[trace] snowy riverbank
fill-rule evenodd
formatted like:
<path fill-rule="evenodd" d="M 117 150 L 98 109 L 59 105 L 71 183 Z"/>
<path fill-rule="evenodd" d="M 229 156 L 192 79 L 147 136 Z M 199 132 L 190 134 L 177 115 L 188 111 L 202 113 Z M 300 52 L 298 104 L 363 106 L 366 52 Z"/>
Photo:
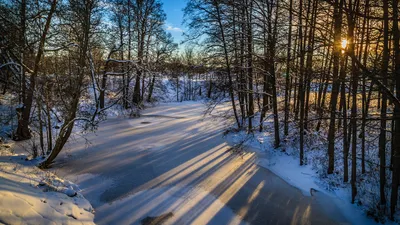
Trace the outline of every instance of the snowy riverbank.
<path fill-rule="evenodd" d="M 254 136 L 249 136 L 243 132 L 231 133 L 227 136 L 228 141 L 234 144 L 242 143 L 242 146 L 248 151 L 255 152 L 258 158 L 257 163 L 260 166 L 268 169 L 283 179 L 291 185 L 301 190 L 305 196 L 313 196 L 327 208 L 323 209 L 330 212 L 333 216 L 336 212 L 340 212 L 349 221 L 353 224 L 368 225 L 376 225 L 382 223 L 377 223 L 374 219 L 367 217 L 366 208 L 360 205 L 350 203 L 351 191 L 348 186 L 336 187 L 333 188 L 326 180 L 320 179 L 318 172 L 311 164 L 300 166 L 299 161 L 298 151 L 293 148 L 279 149 L 274 149 L 273 144 L 273 132 L 269 133 L 270 132 L 255 133 Z M 385 224 L 396 224 L 395 222 L 387 221 Z M 312 158 L 313 153 L 308 153 L 308 157 Z"/>
<path fill-rule="evenodd" d="M 68 181 L 60 179 L 54 174 L 40 170 L 35 166 L 34 162 L 26 160 L 26 155 L 15 155 L 10 152 L 12 145 L 0 145 L 0 224 L 93 224 L 94 216 L 94 211 L 90 203 L 81 195 L 78 186 Z"/>

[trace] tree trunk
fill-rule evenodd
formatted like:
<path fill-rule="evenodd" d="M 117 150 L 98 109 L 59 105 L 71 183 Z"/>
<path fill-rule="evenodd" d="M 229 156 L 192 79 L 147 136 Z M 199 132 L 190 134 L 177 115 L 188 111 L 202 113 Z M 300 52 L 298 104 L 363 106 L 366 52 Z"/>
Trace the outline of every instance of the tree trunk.
<path fill-rule="evenodd" d="M 107 66 L 106 66 L 103 73 L 100 89 L 99 94 L 99 103 L 100 109 L 103 109 L 105 106 L 105 92 L 107 81 Z"/>
<path fill-rule="evenodd" d="M 276 3 L 274 27 L 272 39 L 270 43 L 271 43 L 270 52 L 271 63 L 270 70 L 273 95 L 272 97 L 274 120 L 274 134 L 275 140 L 274 144 L 275 144 L 274 148 L 278 148 L 280 144 L 279 122 L 278 111 L 278 106 L 277 87 L 276 82 L 275 61 L 275 57 L 277 34 L 278 10 L 279 12 L 279 1 L 276 2 Z"/>
<path fill-rule="evenodd" d="M 44 141 L 43 128 L 42 111 L 42 105 L 40 101 L 40 100 L 37 99 L 37 104 L 38 112 L 39 128 L 39 137 L 41 152 L 42 156 L 46 155 L 45 154 L 44 149 Z"/>
<path fill-rule="evenodd" d="M 290 96 L 290 90 L 289 92 L 290 86 L 290 82 L 291 78 L 290 74 L 291 70 L 291 56 L 292 28 L 292 24 L 293 14 L 292 10 L 293 6 L 293 0 L 290 0 L 289 7 L 289 24 L 288 43 L 287 52 L 286 65 L 285 94 L 285 105 L 284 126 L 284 135 L 287 136 L 288 134 L 288 129 L 289 125 L 288 125 L 290 101 L 289 102 Z"/>
<path fill-rule="evenodd" d="M 40 63 L 44 51 L 44 47 L 47 35 L 50 28 L 50 24 L 57 5 L 57 0 L 53 0 L 51 4 L 50 10 L 46 19 L 46 21 L 39 43 L 38 50 L 36 55 L 34 64 L 34 68 L 31 74 L 29 87 L 26 91 L 26 97 L 24 100 L 24 104 L 21 117 L 18 122 L 18 126 L 16 134 L 18 140 L 30 139 L 31 135 L 29 128 L 30 116 L 33 101 L 34 97 L 34 92 L 36 84 L 36 77 L 39 71 Z"/>
<path fill-rule="evenodd" d="M 343 4 L 344 0 L 335 0 L 334 7 L 334 36 L 333 59 L 333 76 L 331 96 L 330 107 L 330 118 L 328 136 L 328 169 L 327 173 L 331 175 L 334 171 L 334 161 L 335 131 L 336 133 L 335 124 L 337 101 L 339 93 L 340 80 L 338 80 L 341 49 L 341 36 L 342 20 Z"/>
<path fill-rule="evenodd" d="M 253 80 L 253 46 L 252 25 L 252 2 L 250 2 L 248 6 L 247 4 L 246 10 L 246 14 L 247 18 L 246 17 L 247 29 L 247 61 L 248 91 L 248 132 L 252 134 L 252 120 L 254 116 L 254 111 Z"/>
<path fill-rule="evenodd" d="M 304 73 L 305 51 L 304 46 L 306 42 L 306 38 L 304 37 L 303 36 L 303 0 L 300 0 L 299 5 L 299 36 L 300 50 L 299 52 L 300 56 L 300 60 L 299 65 L 300 63 L 299 76 L 298 101 L 300 114 L 299 126 L 300 140 L 300 165 L 302 166 L 304 163 L 304 117 L 305 111 L 304 113 L 305 100 Z M 307 14 L 309 11 L 309 9 L 307 9 Z"/>
<path fill-rule="evenodd" d="M 398 25 L 398 15 L 399 17 L 398 8 L 398 0 L 392 0 L 393 16 L 393 41 L 395 60 L 394 59 L 395 69 L 394 74 L 394 79 L 396 83 L 396 95 L 397 99 L 400 99 L 400 49 L 399 45 L 400 35 Z M 398 194 L 400 175 L 400 138 L 394 138 L 393 145 L 392 144 L 393 152 L 393 163 L 392 182 L 391 201 L 390 206 L 391 214 L 391 218 L 393 219 L 395 212 L 398 200 Z M 400 137 L 400 108 L 398 104 L 395 104 L 394 111 L 394 124 L 393 137 Z"/>
<path fill-rule="evenodd" d="M 21 63 L 24 64 L 25 62 L 25 49 L 26 23 L 26 7 L 27 5 L 26 0 L 21 0 L 20 13 L 20 38 L 19 42 L 21 55 Z M 21 92 L 19 100 L 19 103 L 23 103 L 25 102 L 26 92 L 26 77 L 25 68 L 21 67 L 20 71 L 21 73 L 21 81 L 20 79 Z"/>
<path fill-rule="evenodd" d="M 348 133 L 347 107 L 346 102 L 346 89 L 345 80 L 341 80 L 341 85 L 340 104 L 342 105 L 343 123 L 343 153 L 344 173 L 344 177 L 343 181 L 348 183 L 348 164 L 349 146 L 348 137 L 347 139 Z M 346 72 L 345 70 L 347 66 L 347 57 L 341 60 L 340 78 L 341 77 L 342 78 L 346 76 Z"/>
<path fill-rule="evenodd" d="M 234 91 L 233 84 L 234 86 L 232 79 L 230 62 L 228 53 L 227 44 L 225 39 L 225 35 L 224 28 L 222 23 L 222 19 L 220 13 L 220 9 L 218 4 L 216 4 L 217 13 L 217 17 L 221 33 L 224 51 L 224 55 L 228 78 L 229 86 L 229 92 L 231 100 L 231 102 L 234 114 L 235 120 L 239 129 L 241 126 L 237 112 L 236 105 L 234 97 Z"/>
<path fill-rule="evenodd" d="M 77 35 L 82 35 L 81 39 L 79 51 L 79 55 L 77 69 L 77 76 L 74 83 L 72 93 L 74 93 L 71 102 L 71 107 L 70 107 L 65 121 L 60 130 L 60 133 L 56 140 L 55 145 L 50 154 L 38 167 L 44 169 L 50 166 L 61 151 L 69 138 L 73 129 L 80 98 L 80 92 L 84 83 L 85 75 L 87 71 L 85 69 L 87 65 L 87 57 L 89 45 L 90 32 L 91 28 L 91 17 L 93 8 L 93 5 L 85 1 L 81 8 L 76 9 L 80 12 L 84 10 L 83 20 L 80 28 L 83 33 Z M 53 1 L 56 2 L 56 0 Z"/>
<path fill-rule="evenodd" d="M 154 74 L 153 74 L 149 88 L 149 93 L 148 95 L 147 102 L 151 102 L 152 100 L 152 96 L 154 88 L 155 80 L 156 75 Z"/>
<path fill-rule="evenodd" d="M 382 93 L 381 110 L 380 130 L 379 139 L 379 147 L 380 169 L 380 201 L 382 212 L 385 212 L 386 202 L 385 190 L 386 180 L 386 140 L 387 112 L 387 97 L 386 93 Z M 388 84 L 387 80 L 387 76 L 389 64 L 389 5 L 388 0 L 383 0 L 383 5 L 384 19 L 383 23 L 384 31 L 383 38 L 384 36 L 383 47 L 383 53 L 382 66 L 381 70 L 383 81 L 383 85 L 387 86 Z"/>

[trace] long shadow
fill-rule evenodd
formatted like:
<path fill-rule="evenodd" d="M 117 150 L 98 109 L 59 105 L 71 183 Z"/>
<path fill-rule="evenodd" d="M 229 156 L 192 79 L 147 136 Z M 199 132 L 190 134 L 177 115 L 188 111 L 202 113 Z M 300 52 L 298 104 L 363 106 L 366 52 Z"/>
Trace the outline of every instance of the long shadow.
<path fill-rule="evenodd" d="M 134 166 L 119 172 L 123 174 L 126 178 L 135 174 L 135 178 L 128 182 L 124 179 L 125 182 L 118 184 L 118 194 L 115 190 L 111 189 L 103 193 L 101 197 L 102 201 L 111 202 L 116 200 L 132 192 L 137 187 L 149 182 L 154 179 L 158 177 L 159 174 L 162 174 L 172 170 L 181 165 L 191 160 L 199 155 L 204 152 L 196 152 L 196 154 L 192 154 L 194 150 L 189 150 L 183 153 L 179 152 L 181 148 L 184 148 L 185 144 L 176 145 L 172 143 L 172 147 L 166 147 L 163 153 L 159 153 L 153 157 L 151 157 L 148 155 L 143 158 L 144 162 L 152 160 L 154 165 L 144 164 L 140 162 L 137 163 L 133 162 Z M 200 138 L 196 137 L 195 142 L 199 145 L 205 145 L 207 140 L 204 141 Z M 218 143 L 213 145 L 206 145 L 208 148 L 206 149 L 212 149 L 218 146 Z M 207 165 L 203 165 L 203 166 L 192 171 L 195 172 Z M 154 171 L 155 166 L 161 169 L 159 171 Z M 218 159 L 213 159 L 207 163 L 212 163 L 213 161 Z M 137 174 L 133 173 L 137 171 L 141 171 L 141 173 Z M 142 187 L 145 188 L 155 188 L 153 187 Z M 183 179 L 191 174 L 187 174 Z M 113 174 L 116 172 L 114 170 Z"/>
<path fill-rule="evenodd" d="M 98 172 L 107 172 L 111 168 L 115 166 L 120 167 L 125 164 L 118 159 L 125 154 L 132 155 L 132 151 L 134 151 L 136 156 L 146 152 L 144 157 L 148 155 L 152 155 L 151 161 L 156 162 L 160 160 L 162 164 L 166 164 L 170 160 L 180 160 L 180 162 L 186 161 L 190 159 L 185 156 L 190 155 L 197 156 L 190 151 L 190 150 L 177 153 L 189 145 L 203 145 L 212 148 L 216 146 L 216 144 L 208 144 L 206 140 L 210 140 L 210 135 L 202 135 L 200 136 L 194 136 L 189 138 L 183 143 L 181 143 L 177 140 L 164 147 L 158 152 L 154 152 L 142 150 L 137 150 L 137 148 L 133 146 L 127 149 L 127 145 L 134 142 L 130 136 L 122 137 L 113 141 L 112 143 L 100 143 L 92 146 L 76 155 L 83 160 L 84 160 L 87 168 L 95 169 L 99 169 Z M 101 168 L 101 162 L 113 157 L 119 160 L 117 165 L 109 165 L 106 167 Z M 154 133 L 161 141 L 169 139 L 169 133 L 161 132 L 164 135 L 158 135 L 158 132 Z M 70 167 L 70 172 L 75 173 L 79 173 L 80 167 Z M 74 162 L 81 162 L 69 160 L 65 164 L 75 164 Z M 151 139 L 151 137 L 141 139 L 140 141 L 145 143 L 147 139 Z M 136 160 L 130 160 L 126 163 L 132 163 L 132 167 Z M 104 150 L 96 150 L 97 146 L 99 146 Z M 211 138 L 218 138 L 215 133 Z M 89 156 L 84 158 L 83 159 L 82 154 Z M 124 143 L 122 144 L 116 145 L 116 143 Z M 211 142 L 215 142 L 212 139 Z M 196 153 L 200 154 L 201 152 Z"/>
<path fill-rule="evenodd" d="M 104 218 L 101 218 L 102 223 L 105 221 L 111 221 L 119 215 L 126 215 L 132 208 L 132 203 L 137 208 L 144 207 L 148 201 L 154 200 L 156 198 L 160 198 L 164 193 L 170 189 L 172 189 L 179 184 L 179 185 L 183 185 L 186 187 L 195 187 L 216 172 L 222 167 L 231 161 L 233 157 L 237 157 L 228 152 L 223 151 L 223 153 L 212 159 L 208 163 L 197 168 L 179 179 L 176 183 L 172 183 L 168 186 L 164 186 L 163 189 L 159 189 L 152 194 L 146 194 L 146 197 L 138 201 L 132 202 L 124 206 L 125 205 L 120 206 L 118 211 L 118 215 L 109 215 Z M 165 200 L 157 201 L 157 205 L 153 206 L 157 208 L 165 206 L 170 206 L 172 203 L 170 199 Z M 179 196 L 183 196 L 189 190 L 184 189 L 175 193 L 175 194 Z M 158 184 L 153 186 L 146 188 L 148 189 L 158 188 Z M 169 208 L 174 212 L 175 208 Z M 148 210 L 151 211 L 151 209 Z"/>
<path fill-rule="evenodd" d="M 21 194 L 28 195 L 32 195 L 33 191 L 29 190 L 28 191 L 22 188 L 21 189 L 21 183 L 19 183 L 18 181 L 7 179 L 9 178 L 4 177 L 0 177 L 0 183 L 1 181 L 0 187 L 1 191 L 7 191 L 16 193 Z M 17 174 L 12 174 L 13 176 L 18 177 L 22 180 L 23 179 L 28 179 L 30 178 Z M 25 184 L 26 183 L 22 183 L 24 186 Z M 26 184 L 27 186 L 29 185 L 27 184 Z"/>
<path fill-rule="evenodd" d="M 257 167 L 254 163 L 255 155 L 245 156 L 238 167 L 232 167 L 232 161 L 240 161 L 239 157 L 226 151 L 229 148 L 221 137 L 220 129 L 214 127 L 196 126 L 199 121 L 191 119 L 175 119 L 167 115 L 167 120 L 152 126 L 151 125 L 135 130 L 127 124 L 121 124 L 119 120 L 103 130 L 98 131 L 115 135 L 110 142 L 106 139 L 96 140 L 96 144 L 76 154 L 77 161 L 65 161 L 61 164 L 68 168 L 68 172 L 73 174 L 92 173 L 98 174 L 103 178 L 109 178 L 115 181 L 113 185 L 104 190 L 93 188 L 91 192 L 101 192 L 98 196 L 100 201 L 95 207 L 100 208 L 104 205 L 125 199 L 143 190 L 155 190 L 136 202 L 124 202 L 118 205 L 118 210 L 108 215 L 101 215 L 97 222 L 102 223 L 123 217 L 129 220 L 129 214 L 133 207 L 139 209 L 150 201 L 160 198 L 168 191 L 172 191 L 177 195 L 182 196 L 189 190 L 184 188 L 176 192 L 176 186 L 193 187 L 205 186 L 207 192 L 216 198 L 205 197 L 194 204 L 179 221 L 194 223 L 207 212 L 213 215 L 223 215 L 222 208 L 214 210 L 215 201 L 220 201 L 224 203 L 238 215 L 253 224 L 321 224 L 336 224 L 329 219 L 323 216 L 318 207 L 310 198 L 304 197 L 300 191 L 292 187 L 281 179 L 267 170 Z M 140 209 L 145 212 L 155 208 L 172 204 L 171 200 L 164 199 L 159 201 L 148 209 Z M 190 108 L 183 110 L 177 107 L 169 110 L 169 112 L 178 111 L 183 114 L 200 110 Z M 212 218 L 209 218 L 209 223 L 219 223 Z M 178 206 L 173 206 L 170 210 L 176 210 Z M 226 218 L 226 224 L 233 218 Z M 165 146 L 159 146 L 158 143 L 165 143 Z M 211 182 L 211 186 L 203 185 Z M 227 175 L 220 175 L 226 171 Z M 149 115 L 155 115 L 151 111 Z"/>
<path fill-rule="evenodd" d="M 210 138 L 210 134 L 206 134 L 199 136 L 194 136 L 186 139 L 184 143 L 177 144 L 174 142 L 169 145 L 171 146 L 165 146 L 162 151 L 157 152 L 153 154 L 150 154 L 143 150 L 135 150 L 135 155 L 144 154 L 142 158 L 133 159 L 133 160 L 128 159 L 124 162 L 119 161 L 117 165 L 107 165 L 105 166 L 101 163 L 117 155 L 124 154 L 132 154 L 124 148 L 127 143 L 135 141 L 135 136 L 123 136 L 113 140 L 111 144 L 106 142 L 94 145 L 83 151 L 85 158 L 81 160 L 72 161 L 70 160 L 62 165 L 70 168 L 69 172 L 73 174 L 94 171 L 96 171 L 103 174 L 101 175 L 111 177 L 116 174 L 126 174 L 125 168 L 126 164 L 136 169 L 140 168 L 151 173 L 152 167 L 146 167 L 146 162 L 144 163 L 143 158 L 147 158 L 147 162 L 152 161 L 151 162 L 156 165 L 168 165 L 172 160 L 176 164 L 167 166 L 164 170 L 167 171 L 171 169 L 177 165 L 190 160 L 203 152 L 198 152 L 194 155 L 191 150 L 183 151 L 187 146 L 202 145 L 207 146 L 207 149 L 211 149 L 218 145 L 217 144 L 208 144 L 207 142 Z M 166 139 L 175 132 L 171 131 L 166 133 L 163 129 L 146 132 L 141 133 L 141 136 L 158 136 L 162 141 L 162 137 Z M 74 164 L 78 165 L 82 163 L 83 160 L 87 169 L 88 170 L 82 171 L 79 166 L 73 166 Z M 96 146 L 101 146 L 104 151 L 96 151 Z M 147 180 L 142 180 L 142 182 L 147 181 L 155 176 L 146 176 Z M 122 147 L 115 146 L 115 143 L 124 143 Z M 211 138 L 218 138 L 215 132 Z M 193 121 L 187 121 L 188 126 L 193 123 Z M 82 158 L 82 154 L 80 154 L 76 157 Z M 147 140 L 143 139 L 140 141 L 144 142 Z M 108 170 L 113 169 L 113 172 Z M 213 139 L 211 143 L 215 142 Z"/>
<path fill-rule="evenodd" d="M 147 118 L 145 117 L 152 118 L 160 118 L 175 119 L 184 119 L 187 117 L 177 116 L 170 116 L 162 115 L 150 114 L 147 114 L 139 116 L 142 118 Z"/>
<path fill-rule="evenodd" d="M 247 160 L 238 168 L 231 174 L 223 180 L 211 190 L 208 192 L 217 198 L 217 199 L 222 200 L 220 198 L 226 191 L 228 189 L 241 177 L 246 175 L 250 176 L 252 175 L 248 175 L 248 169 L 252 167 L 253 163 L 253 159 L 251 158 Z M 201 200 L 187 212 L 183 219 L 181 218 L 182 221 L 186 221 L 189 223 L 194 223 L 198 217 L 199 217 L 213 204 L 215 200 L 211 198 L 204 198 Z"/>
<path fill-rule="evenodd" d="M 179 184 L 179 185 L 183 185 L 187 187 L 195 186 L 207 177 L 213 172 L 217 171 L 221 167 L 230 161 L 232 156 L 229 152 L 225 152 L 212 159 L 205 165 L 203 165 L 191 171 L 187 174 L 167 186 L 164 186 L 163 189 L 159 189 L 152 194 L 146 194 L 146 197 L 138 201 L 133 202 L 129 205 L 119 208 L 118 215 L 124 215 L 128 213 L 132 206 L 131 204 L 133 204 L 138 207 L 144 206 L 147 203 L 152 200 L 159 197 L 169 190 L 172 189 Z M 165 199 L 167 200 L 157 201 L 156 207 L 168 206 L 171 202 L 170 199 Z M 158 183 L 157 184 L 144 188 L 144 190 L 153 189 L 157 188 L 162 185 Z M 109 215 L 101 220 L 108 221 L 117 215 Z M 189 190 L 185 189 L 184 190 L 174 194 L 182 196 L 186 193 L 183 193 Z M 209 164 L 214 164 L 211 168 L 205 169 Z M 191 182 L 185 182 L 185 180 L 190 180 L 188 179 L 193 178 Z M 172 212 L 175 208 L 171 208 Z M 218 159 L 223 158 L 222 161 Z M 225 156 L 228 154 L 230 156 Z"/>

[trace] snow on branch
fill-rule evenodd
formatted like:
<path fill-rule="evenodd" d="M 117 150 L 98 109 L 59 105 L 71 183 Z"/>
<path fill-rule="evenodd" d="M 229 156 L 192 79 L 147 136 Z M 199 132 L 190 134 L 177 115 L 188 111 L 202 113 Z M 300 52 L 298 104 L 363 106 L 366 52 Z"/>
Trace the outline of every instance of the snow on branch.
<path fill-rule="evenodd" d="M 52 52 L 61 50 L 70 48 L 71 47 L 79 47 L 79 45 L 75 43 L 72 42 L 66 45 L 64 45 L 58 48 L 50 49 L 46 49 L 43 51 L 48 52 Z"/>
<path fill-rule="evenodd" d="M 29 68 L 23 64 L 21 64 L 14 62 L 10 62 L 0 65 L 0 69 L 2 69 L 4 67 L 14 65 L 16 66 L 25 68 L 27 71 L 27 72 L 32 73 L 33 71 Z"/>
<path fill-rule="evenodd" d="M 135 64 L 139 61 L 131 60 L 121 60 L 110 58 L 106 60 L 106 62 L 110 62 L 123 63 L 130 63 Z"/>

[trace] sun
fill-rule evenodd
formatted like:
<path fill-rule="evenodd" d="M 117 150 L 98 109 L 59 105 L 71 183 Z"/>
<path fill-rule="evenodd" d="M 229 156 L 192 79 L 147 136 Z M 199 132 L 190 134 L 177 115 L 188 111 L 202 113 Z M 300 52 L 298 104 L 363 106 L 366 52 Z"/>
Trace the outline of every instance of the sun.
<path fill-rule="evenodd" d="M 341 41 L 341 45 L 342 49 L 346 49 L 348 41 L 346 40 L 348 39 L 344 39 Z"/>

